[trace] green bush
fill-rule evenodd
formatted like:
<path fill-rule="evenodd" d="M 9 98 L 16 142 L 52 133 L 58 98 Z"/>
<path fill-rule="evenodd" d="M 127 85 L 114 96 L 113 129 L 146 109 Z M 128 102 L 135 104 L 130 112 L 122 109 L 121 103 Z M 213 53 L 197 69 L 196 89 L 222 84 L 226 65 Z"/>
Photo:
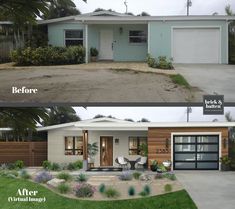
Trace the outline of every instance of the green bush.
<path fill-rule="evenodd" d="M 92 47 L 91 49 L 90 47 L 90 54 L 93 58 L 94 57 L 98 56 L 99 52 L 97 49 Z"/>
<path fill-rule="evenodd" d="M 99 187 L 99 192 L 102 194 L 105 192 L 106 188 L 105 184 L 102 183 Z"/>
<path fill-rule="evenodd" d="M 84 47 L 80 46 L 71 46 L 69 47 L 44 47 L 32 48 L 28 47 L 24 49 L 20 49 L 14 50 L 12 51 L 10 56 L 11 56 L 12 61 L 16 63 L 16 65 L 25 66 L 36 65 L 34 66 L 47 65 L 52 65 L 73 64 L 79 64 L 84 63 L 85 57 L 85 51 Z"/>
<path fill-rule="evenodd" d="M 70 189 L 69 185 L 62 183 L 63 184 L 59 184 L 57 188 L 58 190 L 61 194 L 65 194 L 69 192 L 70 190 Z"/>
<path fill-rule="evenodd" d="M 24 179 L 30 179 L 31 177 L 31 176 L 26 170 L 22 170 L 20 173 L 20 177 Z"/>
<path fill-rule="evenodd" d="M 133 175 L 134 179 L 139 180 L 139 179 L 141 175 L 141 173 L 139 172 L 134 172 Z"/>
<path fill-rule="evenodd" d="M 18 160 L 14 163 L 15 169 L 22 169 L 24 166 L 24 162 L 22 160 Z"/>
<path fill-rule="evenodd" d="M 106 197 L 111 198 L 116 198 L 120 196 L 120 194 L 116 189 L 112 187 L 108 187 L 105 191 L 104 194 Z"/>
<path fill-rule="evenodd" d="M 51 168 L 52 171 L 57 171 L 61 170 L 61 168 L 59 164 L 57 163 L 52 163 Z"/>
<path fill-rule="evenodd" d="M 152 68 L 165 69 L 173 69 L 172 59 L 171 61 L 171 59 L 167 59 L 167 57 L 165 56 L 160 56 L 156 59 L 150 56 L 152 55 L 148 54 L 147 57 L 147 62 L 148 66 Z"/>
<path fill-rule="evenodd" d="M 58 174 L 57 177 L 59 179 L 64 179 L 66 181 L 72 180 L 72 176 L 68 173 L 64 172 L 62 172 Z"/>
<path fill-rule="evenodd" d="M 151 192 L 150 186 L 149 185 L 145 185 L 143 189 L 139 194 L 141 196 L 149 196 Z"/>
<path fill-rule="evenodd" d="M 83 162 L 80 160 L 77 161 L 72 163 L 70 163 L 68 164 L 67 169 L 70 170 L 80 170 L 83 166 Z"/>
<path fill-rule="evenodd" d="M 130 196 L 134 196 L 135 194 L 135 188 L 132 186 L 130 186 L 128 190 L 129 197 Z"/>
<path fill-rule="evenodd" d="M 176 179 L 176 177 L 174 173 L 170 172 L 167 173 L 166 174 L 165 172 L 164 177 L 169 179 L 173 181 L 177 180 Z"/>
<path fill-rule="evenodd" d="M 52 166 L 50 161 L 46 160 L 44 162 L 43 160 L 42 166 L 44 169 L 49 170 L 51 169 L 51 165 Z"/>
<path fill-rule="evenodd" d="M 76 179 L 76 181 L 82 183 L 82 182 L 86 182 L 88 179 L 87 175 L 83 173 L 80 173 Z"/>
<path fill-rule="evenodd" d="M 165 192 L 171 192 L 172 190 L 172 185 L 170 184 L 166 184 L 164 187 Z"/>
<path fill-rule="evenodd" d="M 92 197 L 94 194 L 96 190 L 94 186 L 91 185 L 86 183 L 84 183 L 76 185 L 74 189 L 75 193 L 76 196 L 79 197 L 83 197 L 81 198 L 88 197 Z"/>

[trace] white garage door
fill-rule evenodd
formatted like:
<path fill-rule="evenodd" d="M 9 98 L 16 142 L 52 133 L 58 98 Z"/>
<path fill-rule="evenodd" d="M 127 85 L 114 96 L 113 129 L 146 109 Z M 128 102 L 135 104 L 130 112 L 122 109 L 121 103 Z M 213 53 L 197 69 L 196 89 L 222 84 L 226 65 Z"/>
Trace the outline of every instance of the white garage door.
<path fill-rule="evenodd" d="M 220 28 L 174 28 L 173 31 L 173 46 L 172 52 L 173 58 L 175 63 L 220 63 Z"/>

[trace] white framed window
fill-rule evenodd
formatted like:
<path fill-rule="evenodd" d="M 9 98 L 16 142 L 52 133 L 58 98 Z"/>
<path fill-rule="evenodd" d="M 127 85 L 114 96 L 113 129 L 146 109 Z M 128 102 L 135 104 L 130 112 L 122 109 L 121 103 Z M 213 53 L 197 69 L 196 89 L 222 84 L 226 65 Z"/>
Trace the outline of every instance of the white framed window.
<path fill-rule="evenodd" d="M 137 44 L 140 43 L 147 43 L 147 33 L 145 31 L 139 30 L 132 30 L 130 31 L 129 32 L 129 43 Z"/>
<path fill-rule="evenodd" d="M 65 46 L 75 46 L 82 45 L 83 47 L 83 30 L 65 30 L 65 36 L 64 36 L 65 38 L 64 43 L 65 41 Z"/>

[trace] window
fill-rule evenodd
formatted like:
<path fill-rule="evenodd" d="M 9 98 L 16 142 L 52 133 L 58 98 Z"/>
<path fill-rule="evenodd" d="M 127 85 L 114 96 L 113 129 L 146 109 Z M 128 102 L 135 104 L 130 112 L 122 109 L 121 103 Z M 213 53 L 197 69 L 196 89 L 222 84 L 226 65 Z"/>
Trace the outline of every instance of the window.
<path fill-rule="evenodd" d="M 145 31 L 129 31 L 129 43 L 146 43 L 147 41 L 147 35 Z"/>
<path fill-rule="evenodd" d="M 72 46 L 83 45 L 83 30 L 66 30 L 65 33 L 65 45 L 68 46 Z"/>
<path fill-rule="evenodd" d="M 146 144 L 147 142 L 147 137 L 129 137 L 129 155 L 139 155 L 140 153 L 140 145 L 142 144 Z"/>
<path fill-rule="evenodd" d="M 83 155 L 83 137 L 81 136 L 66 136 L 65 139 L 65 155 Z"/>

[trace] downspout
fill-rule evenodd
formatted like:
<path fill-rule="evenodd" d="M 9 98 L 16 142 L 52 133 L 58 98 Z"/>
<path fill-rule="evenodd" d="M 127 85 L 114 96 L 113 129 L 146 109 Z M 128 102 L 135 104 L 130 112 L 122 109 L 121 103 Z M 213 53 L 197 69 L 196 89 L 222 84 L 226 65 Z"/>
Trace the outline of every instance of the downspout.
<path fill-rule="evenodd" d="M 225 64 L 229 64 L 229 22 L 230 21 L 226 20 L 226 43 L 227 41 L 226 48 L 226 57 L 227 63 Z"/>
<path fill-rule="evenodd" d="M 85 27 L 85 46 L 86 50 L 85 63 L 87 64 L 89 61 L 89 51 L 88 38 L 88 34 L 89 36 L 88 31 L 88 24 L 86 24 Z"/>

